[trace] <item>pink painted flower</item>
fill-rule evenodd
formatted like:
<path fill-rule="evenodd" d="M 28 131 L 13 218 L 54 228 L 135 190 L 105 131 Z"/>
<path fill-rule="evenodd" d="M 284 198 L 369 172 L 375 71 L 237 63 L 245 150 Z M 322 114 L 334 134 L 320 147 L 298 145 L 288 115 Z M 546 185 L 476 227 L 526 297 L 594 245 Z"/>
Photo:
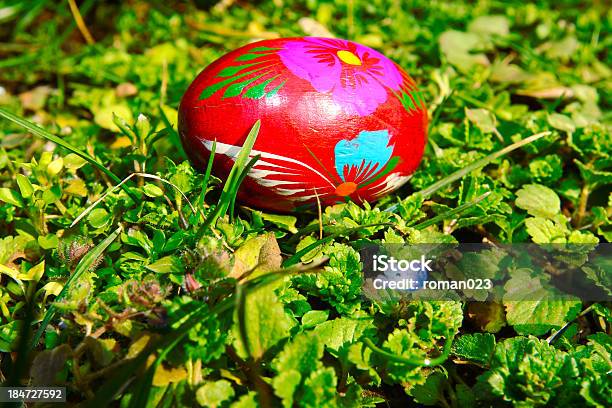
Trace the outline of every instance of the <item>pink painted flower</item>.
<path fill-rule="evenodd" d="M 287 42 L 279 52 L 279 56 L 284 65 L 295 75 L 310 82 L 313 87 L 319 92 L 331 92 L 333 98 L 347 113 L 365 116 L 375 111 L 378 106 L 386 101 L 388 96 L 388 89 L 399 90 L 403 80 L 401 74 L 392 61 L 373 49 L 346 40 L 336 39 L 306 37 L 302 39 Z"/>

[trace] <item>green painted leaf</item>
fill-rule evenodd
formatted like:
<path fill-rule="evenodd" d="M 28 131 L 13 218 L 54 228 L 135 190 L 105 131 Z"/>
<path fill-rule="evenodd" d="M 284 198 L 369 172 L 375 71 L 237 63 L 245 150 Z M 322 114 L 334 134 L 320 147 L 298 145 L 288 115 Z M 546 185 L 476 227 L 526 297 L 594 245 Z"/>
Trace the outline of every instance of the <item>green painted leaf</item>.
<path fill-rule="evenodd" d="M 226 98 L 238 96 L 242 93 L 245 87 L 259 79 L 266 74 L 260 74 L 260 75 L 253 77 L 241 82 L 235 83 L 227 87 L 223 95 L 224 100 Z"/>
<path fill-rule="evenodd" d="M 236 77 L 232 77 L 209 86 L 204 89 L 201 94 L 199 99 L 201 100 L 206 99 L 210 97 L 225 86 L 240 77 L 245 75 L 247 74 L 242 74 Z"/>
<path fill-rule="evenodd" d="M 273 89 L 266 94 L 267 99 L 268 98 L 273 96 L 276 95 L 279 90 L 283 87 L 286 82 L 287 81 L 283 81 L 283 82 Z"/>
<path fill-rule="evenodd" d="M 279 76 L 275 76 L 248 89 L 246 93 L 244 95 L 245 98 L 258 99 L 262 98 L 266 95 L 265 88 L 268 84 L 272 82 L 274 79 L 278 77 Z"/>
<path fill-rule="evenodd" d="M 423 93 L 419 91 L 413 91 L 412 94 L 414 99 L 416 103 L 420 108 L 424 108 L 425 106 L 425 101 L 423 95 Z"/>
<path fill-rule="evenodd" d="M 254 64 L 247 64 L 234 66 L 230 66 L 226 67 L 220 71 L 217 75 L 219 77 L 232 77 L 241 71 L 256 64 L 257 63 L 252 63 Z"/>
<path fill-rule="evenodd" d="M 391 158 L 381 172 L 371 179 L 364 183 L 360 184 L 359 188 L 363 188 L 364 187 L 372 184 L 389 174 L 391 172 L 392 172 L 399 162 L 399 157 L 395 156 L 393 157 L 391 157 Z"/>
<path fill-rule="evenodd" d="M 260 46 L 258 47 L 256 47 L 249 50 L 251 52 L 258 52 L 273 51 L 277 51 L 281 49 L 281 48 L 272 47 Z"/>
<path fill-rule="evenodd" d="M 399 96 L 399 98 L 405 110 L 409 112 L 417 109 L 414 101 L 411 96 L 407 93 L 403 91 L 402 90 L 400 98 Z"/>
<path fill-rule="evenodd" d="M 234 60 L 237 61 L 249 61 L 268 56 L 270 54 L 268 53 L 261 54 L 253 53 L 246 53 L 239 56 Z"/>
<path fill-rule="evenodd" d="M 224 80 L 211 85 L 204 89 L 201 94 L 199 99 L 202 100 L 207 98 L 211 96 L 218 91 L 227 85 L 232 83 L 236 81 L 241 78 L 254 73 L 260 70 L 262 68 L 256 68 L 256 69 L 244 72 L 239 75 L 228 78 Z"/>

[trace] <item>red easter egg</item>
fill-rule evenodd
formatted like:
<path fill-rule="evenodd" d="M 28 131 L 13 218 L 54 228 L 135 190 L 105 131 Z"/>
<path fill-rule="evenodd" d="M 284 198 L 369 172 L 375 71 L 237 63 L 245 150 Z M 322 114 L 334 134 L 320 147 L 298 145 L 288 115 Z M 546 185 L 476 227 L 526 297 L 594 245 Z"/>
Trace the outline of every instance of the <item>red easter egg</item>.
<path fill-rule="evenodd" d="M 351 41 L 326 38 L 304 37 L 266 40 L 250 44 L 228 53 L 204 69 L 191 84 L 182 99 L 179 111 L 179 129 L 183 145 L 192 163 L 201 171 L 206 168 L 213 142 L 217 141 L 212 173 L 225 180 L 250 130 L 257 120 L 261 119 L 261 128 L 251 154 L 260 156 L 240 187 L 238 198 L 241 202 L 256 208 L 278 211 L 288 211 L 317 205 L 317 196 L 323 206 L 350 200 L 373 201 L 401 186 L 417 168 L 425 148 L 427 115 L 423 99 L 414 82 L 399 66 L 375 50 Z"/>

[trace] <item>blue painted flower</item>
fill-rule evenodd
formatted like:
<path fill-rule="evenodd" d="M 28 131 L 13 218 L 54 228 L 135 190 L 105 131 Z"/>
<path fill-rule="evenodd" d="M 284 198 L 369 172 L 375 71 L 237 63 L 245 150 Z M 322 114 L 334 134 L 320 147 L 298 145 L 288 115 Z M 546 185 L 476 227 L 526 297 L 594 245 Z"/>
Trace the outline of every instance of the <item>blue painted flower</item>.
<path fill-rule="evenodd" d="M 378 180 L 392 170 L 397 163 L 397 158 L 391 159 L 394 146 L 389 144 L 390 138 L 388 130 L 380 130 L 376 131 L 361 131 L 356 139 L 348 140 L 342 140 L 337 143 L 334 150 L 335 156 L 335 166 L 342 183 L 336 187 L 336 194 L 340 196 L 348 196 L 357 190 Z"/>

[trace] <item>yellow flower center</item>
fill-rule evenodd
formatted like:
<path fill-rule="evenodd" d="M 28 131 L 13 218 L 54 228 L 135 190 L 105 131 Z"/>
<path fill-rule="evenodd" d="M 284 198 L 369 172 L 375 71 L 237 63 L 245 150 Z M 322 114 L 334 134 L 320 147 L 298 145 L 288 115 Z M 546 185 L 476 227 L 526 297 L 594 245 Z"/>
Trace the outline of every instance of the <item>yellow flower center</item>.
<path fill-rule="evenodd" d="M 356 66 L 362 65 L 362 61 L 360 60 L 358 56 L 351 52 L 346 50 L 339 50 L 338 52 L 337 50 L 337 55 L 340 59 L 342 61 L 350 65 L 358 65 Z"/>

